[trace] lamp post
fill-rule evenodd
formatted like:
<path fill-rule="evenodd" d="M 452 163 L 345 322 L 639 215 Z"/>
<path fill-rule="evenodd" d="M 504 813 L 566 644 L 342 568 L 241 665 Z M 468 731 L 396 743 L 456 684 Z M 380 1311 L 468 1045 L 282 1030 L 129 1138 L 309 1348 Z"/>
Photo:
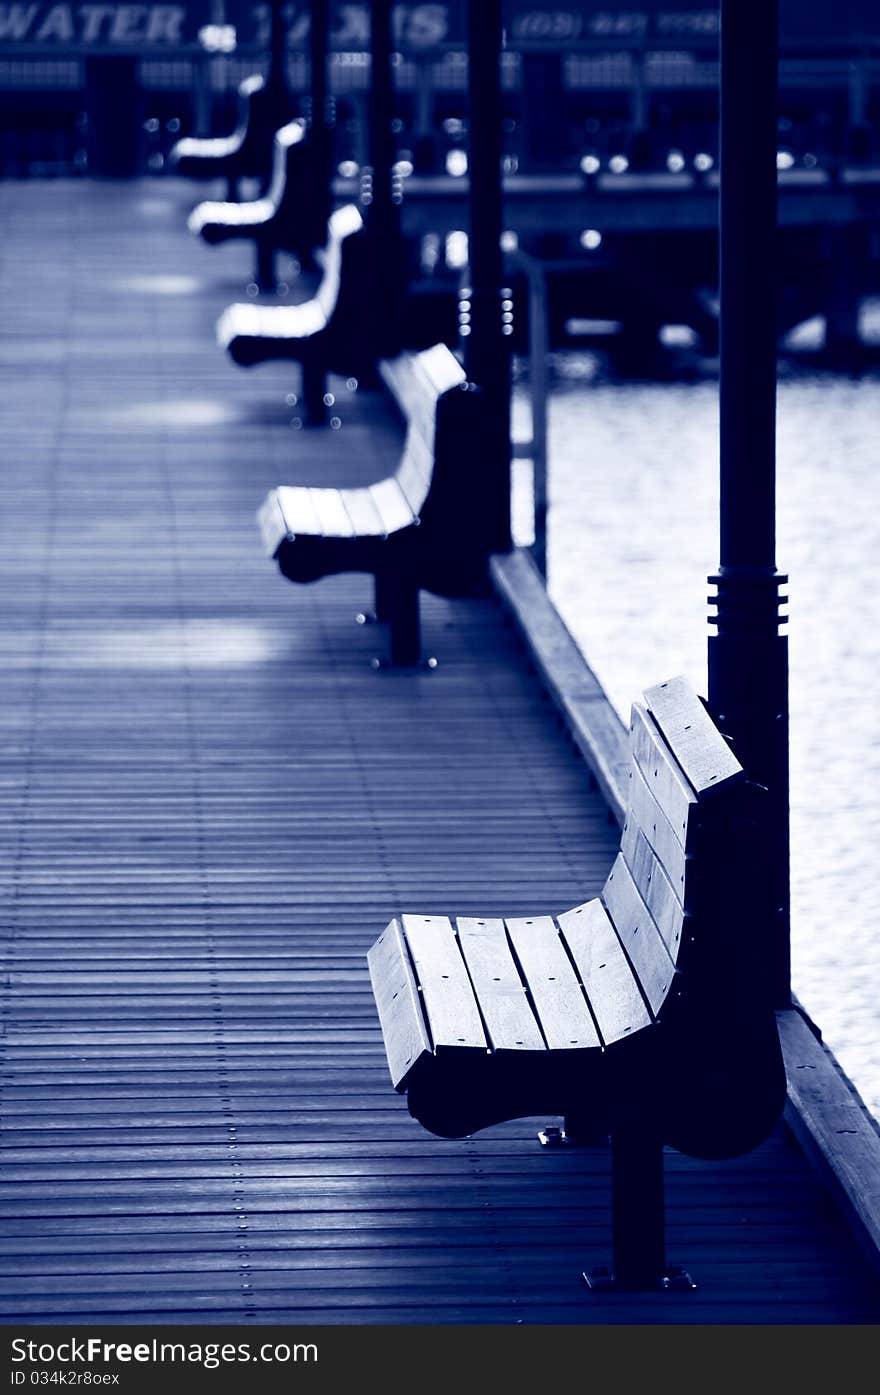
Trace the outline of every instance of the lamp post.
<path fill-rule="evenodd" d="M 323 244 L 327 220 L 330 212 L 330 191 L 333 148 L 333 117 L 328 95 L 327 69 L 329 40 L 328 23 L 328 0 L 311 0 L 309 38 L 310 100 L 308 135 L 310 149 L 308 202 L 312 239 L 315 245 Z"/>
<path fill-rule="evenodd" d="M 788 722 L 788 658 L 780 589 L 788 579 L 777 571 L 775 524 L 776 307 L 775 280 L 776 204 L 776 111 L 778 0 L 721 0 L 721 163 L 720 232 L 721 341 L 720 408 L 720 567 L 710 581 L 716 585 L 717 633 L 709 639 L 709 702 L 750 777 L 768 789 L 767 876 L 758 888 L 755 912 L 773 939 L 775 1001 L 780 1008 L 790 1005 Z"/>
<path fill-rule="evenodd" d="M 468 64 L 469 110 L 468 157 L 469 181 L 469 284 L 460 302 L 460 322 L 464 343 L 465 368 L 469 378 L 483 390 L 486 400 L 486 436 L 483 452 L 488 551 L 502 552 L 511 547 L 510 496 L 510 335 L 512 331 L 512 297 L 505 285 L 501 241 L 503 212 L 501 126 L 502 118 L 500 62 L 503 37 L 501 0 L 470 0 L 468 7 Z"/>

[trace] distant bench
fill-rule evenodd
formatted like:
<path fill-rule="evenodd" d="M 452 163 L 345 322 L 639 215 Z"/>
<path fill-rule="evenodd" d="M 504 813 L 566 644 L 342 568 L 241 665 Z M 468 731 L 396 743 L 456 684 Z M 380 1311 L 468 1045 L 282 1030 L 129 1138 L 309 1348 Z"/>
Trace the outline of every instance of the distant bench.
<path fill-rule="evenodd" d="M 287 93 L 257 74 L 242 81 L 238 89 L 240 110 L 239 120 L 235 130 L 226 137 L 184 137 L 177 141 L 169 153 L 169 165 L 181 176 L 197 179 L 225 178 L 228 182 L 228 197 L 234 200 L 239 179 L 246 177 L 257 177 L 263 184 L 269 179 L 272 166 L 272 135 L 286 121 L 290 102 Z"/>
<path fill-rule="evenodd" d="M 419 589 L 423 588 L 448 596 L 472 594 L 485 585 L 485 553 L 480 548 L 482 529 L 480 464 L 482 401 L 449 349 L 441 344 L 417 354 L 404 354 L 380 365 L 380 372 L 406 422 L 406 440 L 396 473 L 368 487 L 340 489 L 283 485 L 271 491 L 258 514 L 266 550 L 289 580 L 308 583 L 328 574 L 355 571 L 374 575 L 377 619 L 390 625 L 390 657 L 393 665 L 413 665 L 420 661 Z"/>
<path fill-rule="evenodd" d="M 303 396 L 309 422 L 318 423 L 326 417 L 324 401 L 326 375 L 328 370 L 359 377 L 365 366 L 364 346 L 372 327 L 365 323 L 364 279 L 367 273 L 365 232 L 360 212 L 353 204 L 335 210 L 328 221 L 326 243 L 322 255 L 323 271 L 317 291 L 310 300 L 297 305 L 267 306 L 244 302 L 228 306 L 217 322 L 217 341 L 242 367 L 277 359 L 292 359 L 302 364 Z"/>
<path fill-rule="evenodd" d="M 410 1113 L 435 1135 L 458 1138 L 499 1122 L 544 1112 L 565 1116 L 568 1137 L 612 1136 L 614 1274 L 591 1275 L 593 1285 L 638 1288 L 691 1287 L 689 1277 L 666 1268 L 663 1209 L 663 1144 L 699 1158 L 736 1157 L 764 1140 L 781 1114 L 787 1090 L 768 981 L 771 950 L 755 920 L 750 894 L 762 856 L 762 790 L 750 783 L 697 696 L 682 677 L 647 690 L 646 705 L 633 706 L 629 806 L 618 855 L 599 897 L 563 913 L 512 919 L 405 915 L 391 921 L 367 957 L 394 1088 L 407 1092 Z"/>
<path fill-rule="evenodd" d="M 212 246 L 234 239 L 252 239 L 256 247 L 256 280 L 261 289 L 273 289 L 275 285 L 274 262 L 276 250 L 298 251 L 301 255 L 312 250 L 311 246 L 305 246 L 311 221 L 304 206 L 307 186 L 306 169 L 308 158 L 305 122 L 295 119 L 274 133 L 274 157 L 271 183 L 263 197 L 248 201 L 205 201 L 195 206 L 188 219 L 188 229 Z"/>

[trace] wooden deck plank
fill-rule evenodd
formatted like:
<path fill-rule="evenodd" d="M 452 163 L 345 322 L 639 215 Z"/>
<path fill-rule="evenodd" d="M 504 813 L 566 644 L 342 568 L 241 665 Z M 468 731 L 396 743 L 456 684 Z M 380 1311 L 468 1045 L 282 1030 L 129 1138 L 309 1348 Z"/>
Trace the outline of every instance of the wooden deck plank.
<path fill-rule="evenodd" d="M 403 911 L 499 919 L 557 915 L 600 891 L 618 840 L 495 602 L 422 599 L 426 642 L 442 662 L 436 673 L 373 674 L 374 635 L 351 622 L 371 599 L 363 576 L 292 588 L 263 555 L 253 512 L 274 485 L 366 489 L 387 476 L 400 453 L 401 425 L 384 398 L 333 382 L 340 432 L 291 431 L 287 364 L 244 374 L 215 350 L 213 326 L 228 297 L 223 277 L 250 272 L 247 248 L 225 248 L 223 265 L 185 232 L 179 186 L 155 181 L 120 184 L 5 182 L 0 424 L 6 459 L 0 482 L 0 744 L 0 919 L 8 946 L 3 1053 L 5 1162 L 0 1317 L 29 1323 L 80 1322 L 848 1322 L 878 1319 L 877 1295 L 814 1176 L 780 1130 L 749 1158 L 714 1165 L 668 1155 L 670 1256 L 697 1271 L 697 1294 L 590 1301 L 579 1270 L 609 1258 L 609 1155 L 599 1148 L 551 1155 L 534 1144 L 536 1121 L 517 1121 L 468 1140 L 441 1143 L 416 1126 L 390 1084 L 364 956 L 391 915 Z M 597 706 L 600 694 L 553 625 L 535 637 L 542 653 L 567 652 L 565 701 Z M 620 778 L 611 729 L 601 777 L 612 794 Z M 149 289 L 171 267 L 189 282 L 177 296 Z M 38 283 L 19 274 L 25 259 L 41 270 Z M 141 217 L 143 199 L 164 212 Z"/>

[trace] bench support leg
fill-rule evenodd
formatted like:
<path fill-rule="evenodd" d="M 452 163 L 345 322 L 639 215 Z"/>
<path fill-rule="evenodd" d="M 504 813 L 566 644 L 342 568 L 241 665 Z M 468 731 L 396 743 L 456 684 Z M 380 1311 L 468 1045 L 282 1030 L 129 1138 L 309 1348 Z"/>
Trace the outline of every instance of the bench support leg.
<path fill-rule="evenodd" d="M 419 589 L 410 578 L 399 573 L 385 575 L 381 585 L 381 602 L 383 618 L 390 624 L 390 663 L 392 667 L 415 667 L 421 663 Z M 377 592 L 377 603 L 380 598 Z"/>
<path fill-rule="evenodd" d="M 613 1265 L 611 1269 L 597 1269 L 583 1275 L 592 1290 L 652 1291 L 687 1290 L 696 1287 L 685 1270 L 667 1266 L 665 1256 L 663 1148 L 661 1135 L 649 1126 L 638 1122 L 619 1126 L 612 1133 L 612 1197 Z"/>
<path fill-rule="evenodd" d="M 262 238 L 258 238 L 256 242 L 256 282 L 261 291 L 270 292 L 275 290 L 275 249 L 269 242 Z"/>
<path fill-rule="evenodd" d="M 326 391 L 326 374 L 322 363 L 316 358 L 307 354 L 302 362 L 302 383 L 305 414 L 309 425 L 317 426 L 325 424 L 327 417 L 327 409 L 324 399 Z"/>
<path fill-rule="evenodd" d="M 376 623 L 389 623 L 393 614 L 393 601 L 394 579 L 390 579 L 386 574 L 379 573 L 375 576 L 374 593 L 374 611 Z"/>

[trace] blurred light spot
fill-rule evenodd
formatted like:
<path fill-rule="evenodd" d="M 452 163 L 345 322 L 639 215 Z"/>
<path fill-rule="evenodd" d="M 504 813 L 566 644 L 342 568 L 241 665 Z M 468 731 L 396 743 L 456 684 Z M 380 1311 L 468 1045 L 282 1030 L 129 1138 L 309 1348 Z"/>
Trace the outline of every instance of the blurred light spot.
<path fill-rule="evenodd" d="M 467 153 L 463 150 L 459 149 L 453 149 L 447 152 L 445 164 L 446 170 L 450 176 L 459 177 L 463 176 L 467 173 L 468 165 Z"/>
<path fill-rule="evenodd" d="M 661 326 L 659 333 L 660 343 L 666 347 L 675 348 L 688 348 L 693 347 L 698 343 L 698 338 L 695 332 L 690 326 L 683 324 L 668 324 Z"/>
<path fill-rule="evenodd" d="M 280 657 L 289 651 L 289 634 L 279 635 L 259 626 L 225 617 L 221 619 L 174 621 L 123 629 L 57 631 L 52 635 L 47 656 L 50 665 L 64 667 L 105 667 L 147 669 L 178 667 L 217 667 L 249 665 Z"/>
<path fill-rule="evenodd" d="M 598 249 L 602 242 L 602 235 L 600 231 L 596 229 L 586 229 L 580 235 L 580 243 L 583 248 L 590 251 Z"/>
<path fill-rule="evenodd" d="M 593 154 L 589 154 L 582 157 L 580 164 L 580 168 L 583 173 L 587 175 L 591 175 L 595 174 L 599 171 L 601 162 L 597 156 Z"/>
<path fill-rule="evenodd" d="M 666 161 L 667 169 L 672 173 L 680 173 L 685 167 L 685 158 L 680 150 L 674 149 L 668 152 Z"/>
<path fill-rule="evenodd" d="M 352 179 L 358 176 L 359 166 L 354 160 L 343 160 L 338 166 L 338 172 L 341 178 Z"/>
<path fill-rule="evenodd" d="M 505 230 L 501 236 L 501 246 L 503 251 L 512 252 L 517 250 L 519 246 L 518 234 L 512 230 Z"/>
<path fill-rule="evenodd" d="M 404 178 L 412 175 L 414 167 L 411 161 L 406 159 L 402 159 L 397 161 L 393 167 L 393 173 L 397 176 Z"/>
<path fill-rule="evenodd" d="M 694 166 L 699 172 L 703 173 L 709 171 L 713 166 L 714 161 L 711 155 L 706 152 L 699 152 L 694 158 Z"/>
<path fill-rule="evenodd" d="M 157 274 L 129 277 L 118 280 L 115 285 L 120 289 L 139 293 L 167 296 L 191 294 L 198 291 L 205 283 L 191 276 L 167 274 Z"/>
<path fill-rule="evenodd" d="M 227 424 L 237 419 L 236 409 L 224 401 L 207 399 L 179 399 L 179 400 L 136 403 L 108 410 L 104 415 L 110 418 L 117 418 L 132 424 L 136 423 L 150 426 L 167 425 L 196 428 Z"/>
<path fill-rule="evenodd" d="M 468 257 L 468 234 L 462 230 L 455 230 L 447 234 L 445 248 L 447 265 L 452 269 L 460 269 L 467 265 Z"/>
<path fill-rule="evenodd" d="M 565 334 L 575 337 L 584 336 L 597 336 L 602 337 L 618 334 L 622 328 L 621 322 L 616 320 L 580 317 L 572 317 L 565 322 Z"/>
<path fill-rule="evenodd" d="M 793 167 L 795 162 L 793 154 L 787 150 L 778 150 L 776 158 L 777 170 L 787 170 Z"/>
<path fill-rule="evenodd" d="M 612 173 L 618 174 L 626 172 L 629 167 L 629 162 L 626 155 L 618 154 L 611 157 L 609 164 L 609 168 Z"/>

